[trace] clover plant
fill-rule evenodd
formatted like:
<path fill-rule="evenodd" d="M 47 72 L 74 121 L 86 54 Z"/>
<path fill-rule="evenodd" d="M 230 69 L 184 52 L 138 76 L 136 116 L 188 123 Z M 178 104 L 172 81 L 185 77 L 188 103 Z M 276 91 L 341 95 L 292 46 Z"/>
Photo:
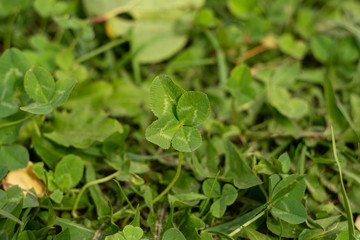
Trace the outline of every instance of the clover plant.
<path fill-rule="evenodd" d="M 174 149 L 180 152 L 191 152 L 195 150 L 200 146 L 202 141 L 200 132 L 196 127 L 209 117 L 210 111 L 210 104 L 207 95 L 198 91 L 186 91 L 177 85 L 167 76 L 162 75 L 155 78 L 152 83 L 150 90 L 150 106 L 152 111 L 159 119 L 155 121 L 146 129 L 146 136 L 147 140 L 159 146 L 164 149 L 168 149 L 172 145 Z"/>
<path fill-rule="evenodd" d="M 153 81 L 150 90 L 150 106 L 153 113 L 159 118 L 151 124 L 146 130 L 145 134 L 147 140 L 159 146 L 164 149 L 168 149 L 171 145 L 175 150 L 179 151 L 179 158 L 177 171 L 175 177 L 166 189 L 158 197 L 153 200 L 156 202 L 169 191 L 180 175 L 181 167 L 182 152 L 191 152 L 196 150 L 201 144 L 202 140 L 200 132 L 197 128 L 201 123 L 207 119 L 211 112 L 209 100 L 205 93 L 197 91 L 186 91 L 174 83 L 171 78 L 165 75 L 159 75 Z"/>

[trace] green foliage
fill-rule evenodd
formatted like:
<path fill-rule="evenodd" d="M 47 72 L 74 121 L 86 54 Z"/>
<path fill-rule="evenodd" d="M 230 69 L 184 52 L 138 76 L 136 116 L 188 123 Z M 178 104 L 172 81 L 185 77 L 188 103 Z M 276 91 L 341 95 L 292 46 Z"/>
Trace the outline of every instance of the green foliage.
<path fill-rule="evenodd" d="M 56 167 L 55 172 L 55 179 L 58 185 L 63 189 L 68 189 L 73 187 L 77 185 L 78 183 L 82 178 L 84 165 L 82 159 L 79 157 L 75 155 L 68 155 L 66 156 L 60 160 Z"/>
<path fill-rule="evenodd" d="M 0 117 L 3 118 L 15 114 L 19 105 L 19 99 L 17 95 L 17 90 L 23 82 L 24 73 L 32 66 L 20 50 L 13 48 L 7 50 L 1 55 L 0 62 L 0 80 L 1 78 L 0 87 Z"/>
<path fill-rule="evenodd" d="M 100 110 L 94 110 L 90 108 L 79 108 L 70 113 L 64 111 L 55 113 L 55 130 L 45 134 L 47 138 L 59 144 L 67 147 L 69 146 L 73 146 L 77 148 L 87 148 L 96 141 L 103 141 L 114 133 L 123 131 L 122 127 L 120 123 L 114 119 L 108 118 L 104 112 Z"/>
<path fill-rule="evenodd" d="M 183 234 L 177 229 L 173 228 L 169 229 L 164 233 L 162 240 L 185 240 L 185 238 Z"/>
<path fill-rule="evenodd" d="M 0 149 L 0 153 L 1 165 L 6 167 L 10 170 L 14 170 L 24 168 L 26 167 L 29 161 L 29 155 L 28 151 L 24 146 L 15 144 L 15 145 L 6 146 L 2 146 Z"/>
<path fill-rule="evenodd" d="M 360 169 L 359 165 L 360 117 L 359 21 L 360 1 L 317 0 L 313 1 L 285 0 L 104 0 L 68 1 L 52 0 L 0 0 L 0 239 L 100 239 L 135 240 L 158 239 L 166 240 L 261 239 L 310 239 L 339 240 L 360 238 L 356 222 L 360 213 Z"/>
<path fill-rule="evenodd" d="M 147 129 L 145 133 L 147 140 L 158 145 L 162 148 L 168 149 L 171 143 L 175 150 L 182 152 L 191 152 L 195 150 L 201 145 L 202 139 L 200 133 L 195 127 L 197 126 L 208 118 L 210 114 L 210 104 L 207 95 L 201 92 L 191 91 L 185 91 L 174 83 L 168 76 L 158 76 L 153 81 L 150 90 L 150 105 L 153 112 L 159 119 L 153 122 Z"/>
<path fill-rule="evenodd" d="M 136 240 L 145 239 L 141 237 L 144 235 L 143 234 L 143 230 L 139 227 L 135 227 L 131 225 L 128 225 L 124 227 L 123 231 L 110 236 L 108 236 L 104 239 L 109 240 Z"/>

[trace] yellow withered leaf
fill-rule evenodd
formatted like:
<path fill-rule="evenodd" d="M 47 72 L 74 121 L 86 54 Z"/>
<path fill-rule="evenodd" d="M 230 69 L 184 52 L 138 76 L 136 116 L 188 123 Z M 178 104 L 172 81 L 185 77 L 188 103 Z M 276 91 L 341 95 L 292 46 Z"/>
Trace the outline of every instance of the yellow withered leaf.
<path fill-rule="evenodd" d="M 26 168 L 14 170 L 9 172 L 5 178 L 2 181 L 4 188 L 4 190 L 6 190 L 12 186 L 14 185 L 18 185 L 21 189 L 28 190 L 32 189 L 33 187 L 35 191 L 37 195 L 37 196 L 41 197 L 44 195 L 45 187 L 44 183 L 40 180 L 32 170 L 33 166 L 33 162 L 29 162 Z M 23 194 L 26 194 L 25 190 Z"/>

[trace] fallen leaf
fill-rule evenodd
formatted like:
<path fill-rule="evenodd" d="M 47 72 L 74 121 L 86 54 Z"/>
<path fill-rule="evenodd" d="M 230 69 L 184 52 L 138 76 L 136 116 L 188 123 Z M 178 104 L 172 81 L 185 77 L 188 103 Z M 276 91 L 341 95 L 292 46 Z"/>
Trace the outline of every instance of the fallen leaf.
<path fill-rule="evenodd" d="M 360 215 L 358 215 L 355 222 L 355 226 L 360 232 Z"/>
<path fill-rule="evenodd" d="M 44 183 L 36 176 L 32 170 L 33 166 L 32 162 L 29 162 L 26 168 L 14 170 L 9 172 L 5 178 L 2 181 L 4 188 L 4 190 L 6 190 L 12 186 L 14 185 L 18 185 L 21 189 L 25 190 L 29 190 L 33 187 L 35 191 L 37 195 L 37 196 L 41 197 L 44 195 L 45 187 Z M 22 191 L 25 193 L 26 195 L 26 191 Z"/>

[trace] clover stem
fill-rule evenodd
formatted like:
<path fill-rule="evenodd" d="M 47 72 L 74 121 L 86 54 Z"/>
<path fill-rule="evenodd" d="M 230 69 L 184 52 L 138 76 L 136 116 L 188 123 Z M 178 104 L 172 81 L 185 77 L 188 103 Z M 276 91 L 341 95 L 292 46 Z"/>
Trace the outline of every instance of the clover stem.
<path fill-rule="evenodd" d="M 36 115 L 32 115 L 32 114 L 22 119 L 11 122 L 7 122 L 2 124 L 0 124 L 0 129 L 2 128 L 9 127 L 15 125 L 16 125 L 25 121 L 35 116 Z"/>
<path fill-rule="evenodd" d="M 93 185 L 103 183 L 109 181 L 122 173 L 122 171 L 118 171 L 114 173 L 103 178 L 92 181 L 89 182 L 84 185 L 81 189 L 75 200 L 72 210 L 72 213 L 73 217 L 78 217 L 76 211 L 82 195 L 88 187 L 92 186 Z"/>
<path fill-rule="evenodd" d="M 179 177 L 181 172 L 182 157 L 183 153 L 181 152 L 179 152 L 178 160 L 178 164 L 176 173 L 174 177 L 170 183 L 161 194 L 158 195 L 153 201 L 153 203 L 155 203 L 162 199 L 169 191 L 173 186 Z"/>

